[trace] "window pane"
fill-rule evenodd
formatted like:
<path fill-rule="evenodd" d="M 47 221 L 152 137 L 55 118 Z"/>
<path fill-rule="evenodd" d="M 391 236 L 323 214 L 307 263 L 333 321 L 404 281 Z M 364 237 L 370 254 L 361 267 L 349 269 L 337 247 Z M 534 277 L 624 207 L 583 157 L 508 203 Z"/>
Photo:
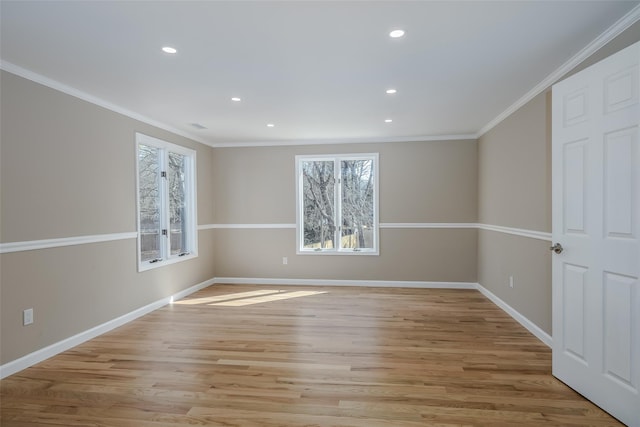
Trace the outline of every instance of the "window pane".
<path fill-rule="evenodd" d="M 141 253 L 141 260 L 144 261 L 160 258 L 160 244 L 161 228 L 160 211 L 159 172 L 159 149 L 146 145 L 140 144 L 138 153 L 139 183 L 140 223 Z"/>
<path fill-rule="evenodd" d="M 342 220 L 341 243 L 343 248 L 373 248 L 374 222 L 374 181 L 373 160 L 345 160 L 341 161 L 342 193 Z"/>
<path fill-rule="evenodd" d="M 187 252 L 187 227 L 185 211 L 186 207 L 186 191 L 185 186 L 186 156 L 180 154 L 169 152 L 168 177 L 169 193 L 170 227 L 171 255 Z"/>
<path fill-rule="evenodd" d="M 335 237 L 336 226 L 334 218 L 334 206 L 335 202 L 334 191 L 335 180 L 334 175 L 334 161 L 302 161 L 303 185 L 303 224 L 304 248 L 334 248 L 333 241 Z"/>

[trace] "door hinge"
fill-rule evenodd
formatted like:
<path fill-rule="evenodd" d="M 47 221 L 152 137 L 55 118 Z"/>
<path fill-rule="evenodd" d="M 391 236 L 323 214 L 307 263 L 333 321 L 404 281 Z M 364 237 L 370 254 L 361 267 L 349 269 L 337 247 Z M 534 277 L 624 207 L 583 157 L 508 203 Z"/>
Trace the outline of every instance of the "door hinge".
<path fill-rule="evenodd" d="M 161 177 L 166 178 L 167 178 L 167 172 L 165 171 L 161 171 Z"/>

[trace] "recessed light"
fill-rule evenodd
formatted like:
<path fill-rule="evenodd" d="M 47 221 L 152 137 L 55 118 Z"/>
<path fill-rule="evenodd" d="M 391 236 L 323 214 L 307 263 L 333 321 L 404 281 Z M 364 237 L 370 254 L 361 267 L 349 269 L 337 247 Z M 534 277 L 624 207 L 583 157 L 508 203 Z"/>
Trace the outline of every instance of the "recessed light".
<path fill-rule="evenodd" d="M 275 127 L 275 124 L 271 123 L 269 123 L 265 126 L 272 128 Z"/>
<path fill-rule="evenodd" d="M 389 36 L 393 38 L 399 38 L 403 36 L 404 36 L 405 32 L 404 30 L 398 29 L 396 30 L 394 30 L 389 33 Z"/>
<path fill-rule="evenodd" d="M 385 123 L 390 123 L 394 120 L 390 119 L 385 119 L 385 121 L 384 119 Z"/>
<path fill-rule="evenodd" d="M 162 47 L 162 51 L 169 54 L 173 54 L 177 53 L 177 49 L 174 48 L 169 46 L 164 46 L 166 47 Z"/>
<path fill-rule="evenodd" d="M 388 94 L 393 94 L 397 93 L 397 90 L 395 89 L 387 89 L 386 92 Z"/>
<path fill-rule="evenodd" d="M 235 102 L 240 102 L 241 100 L 241 98 L 237 97 L 232 97 L 231 100 Z"/>

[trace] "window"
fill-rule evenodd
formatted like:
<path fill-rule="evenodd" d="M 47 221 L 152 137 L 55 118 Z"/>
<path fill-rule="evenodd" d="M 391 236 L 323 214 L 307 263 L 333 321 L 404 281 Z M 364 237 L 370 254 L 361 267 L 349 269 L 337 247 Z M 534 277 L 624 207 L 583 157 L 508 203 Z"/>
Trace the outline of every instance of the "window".
<path fill-rule="evenodd" d="M 138 223 L 138 265 L 140 271 L 179 261 L 197 256 L 197 244 L 195 200 L 195 151 L 138 133 L 136 140 L 137 154 Z"/>
<path fill-rule="evenodd" d="M 297 192 L 297 241 L 298 253 L 343 254 L 378 254 L 378 154 L 357 154 L 359 155 L 296 156 Z"/>

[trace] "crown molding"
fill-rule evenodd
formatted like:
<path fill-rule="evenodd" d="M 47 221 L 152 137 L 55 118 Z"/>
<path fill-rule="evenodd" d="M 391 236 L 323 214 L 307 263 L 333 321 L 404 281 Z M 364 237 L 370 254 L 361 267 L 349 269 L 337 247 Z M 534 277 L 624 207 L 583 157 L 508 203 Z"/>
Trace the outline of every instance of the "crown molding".
<path fill-rule="evenodd" d="M 609 28 L 548 76 L 508 108 L 478 131 L 477 136 L 479 138 L 500 123 L 538 95 L 546 90 L 577 66 L 640 19 L 640 5 L 638 5 L 630 11 Z"/>
<path fill-rule="evenodd" d="M 0 60 L 0 69 L 66 94 L 133 119 L 175 134 L 209 146 L 213 146 L 210 142 L 199 137 L 137 113 L 75 88 L 67 85 L 4 60 Z"/>
<path fill-rule="evenodd" d="M 313 139 L 295 140 L 273 141 L 265 141 L 214 143 L 209 145 L 215 148 L 229 148 L 252 147 L 287 146 L 314 145 L 348 144 L 371 143 L 419 142 L 441 141 L 462 140 L 477 140 L 478 134 L 452 134 L 450 135 L 428 135 L 404 137 L 383 137 L 335 139 Z"/>

